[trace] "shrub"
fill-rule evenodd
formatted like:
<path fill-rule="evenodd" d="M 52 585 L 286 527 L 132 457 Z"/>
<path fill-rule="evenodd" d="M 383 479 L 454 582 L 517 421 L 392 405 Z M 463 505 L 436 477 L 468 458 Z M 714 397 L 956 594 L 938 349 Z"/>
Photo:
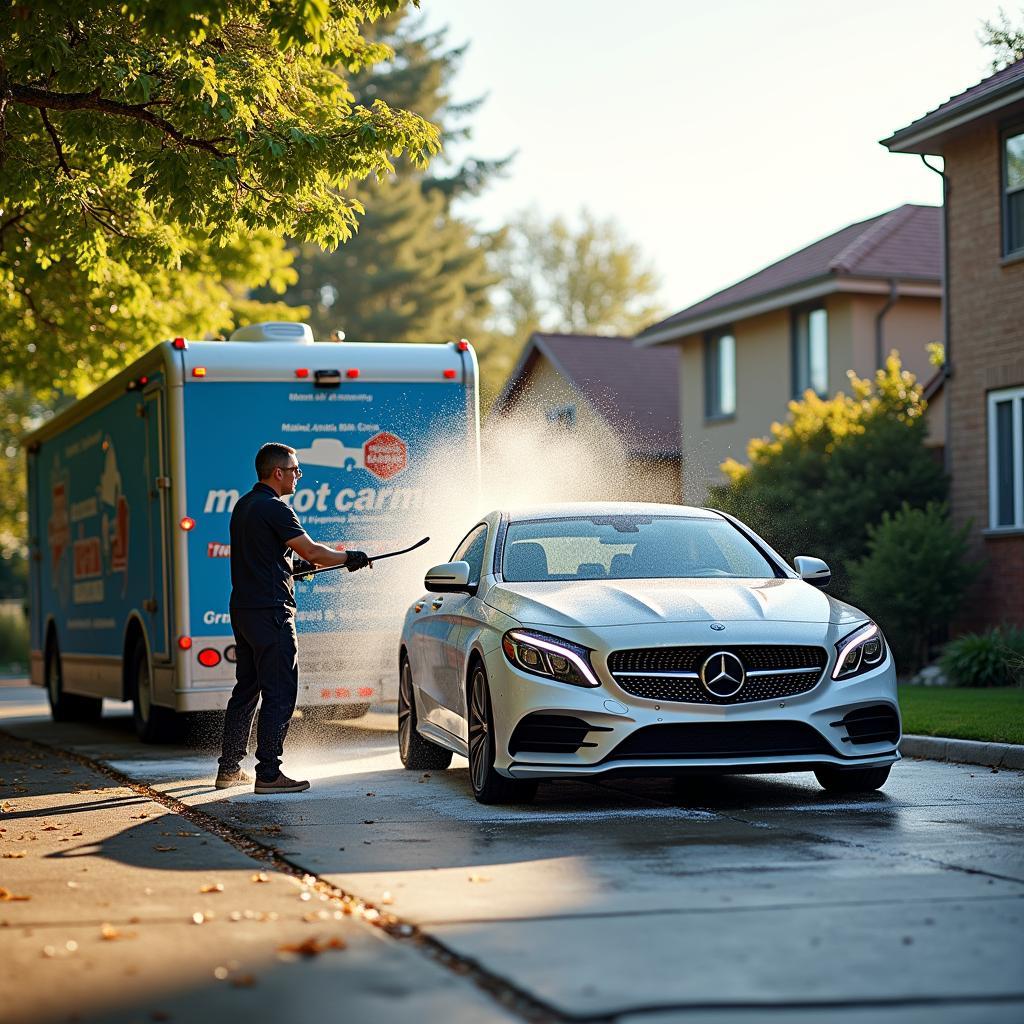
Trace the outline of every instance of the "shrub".
<path fill-rule="evenodd" d="M 1024 629 L 996 627 L 984 633 L 963 635 L 946 645 L 941 660 L 942 671 L 956 686 L 971 687 L 1024 686 Z"/>
<path fill-rule="evenodd" d="M 755 438 L 748 446 L 749 467 L 730 459 L 721 466 L 730 482 L 711 488 L 710 504 L 742 519 L 761 534 L 789 561 L 797 554 L 827 556 L 833 572 L 832 593 L 841 597 L 849 593 L 848 565 L 866 554 L 869 525 L 879 523 L 884 512 L 896 512 L 906 499 L 916 508 L 946 498 L 947 482 L 942 469 L 925 446 L 924 400 L 913 375 L 903 370 L 895 352 L 871 382 L 849 373 L 851 393 L 823 399 L 808 391 L 801 400 L 790 402 L 787 422 L 773 424 L 770 438 Z"/>
<path fill-rule="evenodd" d="M 906 503 L 895 513 L 884 513 L 879 524 L 868 528 L 868 554 L 850 566 L 852 599 L 880 623 L 899 663 L 909 670 L 916 670 L 926 660 L 929 642 L 935 634 L 946 626 L 958 608 L 977 568 L 966 560 L 968 527 L 957 529 L 951 524 L 945 504 L 929 503 L 924 509 L 912 508 Z"/>

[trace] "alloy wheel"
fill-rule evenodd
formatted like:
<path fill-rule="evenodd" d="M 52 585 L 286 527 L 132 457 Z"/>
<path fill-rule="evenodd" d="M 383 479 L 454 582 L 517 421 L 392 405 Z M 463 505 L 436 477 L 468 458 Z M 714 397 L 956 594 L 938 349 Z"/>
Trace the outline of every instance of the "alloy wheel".
<path fill-rule="evenodd" d="M 487 698 L 486 679 L 482 671 L 478 669 L 473 674 L 471 693 L 469 729 L 469 755 L 470 771 L 474 790 L 478 792 L 485 787 L 489 773 L 493 765 L 493 754 L 490 740 L 491 732 L 490 718 Z"/>
<path fill-rule="evenodd" d="M 398 709 L 398 728 L 400 751 L 404 759 L 408 758 L 410 748 L 412 731 L 414 726 L 413 719 L 413 699 L 411 671 L 407 661 L 403 661 L 401 669 L 400 679 Z"/>

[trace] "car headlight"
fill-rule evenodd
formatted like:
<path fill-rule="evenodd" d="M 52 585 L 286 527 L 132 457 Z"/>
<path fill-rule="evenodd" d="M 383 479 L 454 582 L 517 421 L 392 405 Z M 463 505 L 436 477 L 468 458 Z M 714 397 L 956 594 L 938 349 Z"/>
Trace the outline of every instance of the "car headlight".
<path fill-rule="evenodd" d="M 566 639 L 536 632 L 516 629 L 505 633 L 502 639 L 503 652 L 510 663 L 523 671 L 573 685 L 588 687 L 597 687 L 601 685 L 594 672 L 589 659 L 590 649 Z"/>
<path fill-rule="evenodd" d="M 880 630 L 874 622 L 868 622 L 836 643 L 837 658 L 831 677 L 836 680 L 849 678 L 876 668 L 883 662 L 886 654 L 886 646 Z"/>

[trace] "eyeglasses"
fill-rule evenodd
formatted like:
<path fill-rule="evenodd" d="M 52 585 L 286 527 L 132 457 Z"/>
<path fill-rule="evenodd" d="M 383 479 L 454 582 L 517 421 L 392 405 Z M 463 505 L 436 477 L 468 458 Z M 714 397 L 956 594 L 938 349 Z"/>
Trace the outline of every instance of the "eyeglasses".
<path fill-rule="evenodd" d="M 302 470 L 297 466 L 291 466 L 281 467 L 283 472 L 293 472 L 296 480 L 302 477 Z"/>

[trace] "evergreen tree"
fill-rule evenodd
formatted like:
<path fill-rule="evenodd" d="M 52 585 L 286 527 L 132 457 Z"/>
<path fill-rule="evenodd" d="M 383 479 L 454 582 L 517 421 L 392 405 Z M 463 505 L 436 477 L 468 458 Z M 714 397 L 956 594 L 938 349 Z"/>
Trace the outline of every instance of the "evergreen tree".
<path fill-rule="evenodd" d="M 400 162 L 398 175 L 365 179 L 350 193 L 367 208 L 357 233 L 340 249 L 328 253 L 313 245 L 299 246 L 294 264 L 299 281 L 285 293 L 285 301 L 310 307 L 309 319 L 317 338 L 326 339 L 332 330 L 342 330 L 349 340 L 434 341 L 479 334 L 490 307 L 489 290 L 496 278 L 486 262 L 492 239 L 452 213 L 453 200 L 477 192 L 505 162 L 470 159 L 455 167 L 439 158 L 431 174 Z M 391 46 L 396 54 L 387 67 L 364 71 L 349 80 L 354 94 L 363 103 L 409 104 L 422 116 L 440 125 L 446 142 L 468 138 L 466 119 L 480 103 L 453 104 L 448 89 L 464 49 L 446 47 L 446 29 L 425 32 L 421 20 L 400 11 L 363 30 L 373 41 Z"/>

